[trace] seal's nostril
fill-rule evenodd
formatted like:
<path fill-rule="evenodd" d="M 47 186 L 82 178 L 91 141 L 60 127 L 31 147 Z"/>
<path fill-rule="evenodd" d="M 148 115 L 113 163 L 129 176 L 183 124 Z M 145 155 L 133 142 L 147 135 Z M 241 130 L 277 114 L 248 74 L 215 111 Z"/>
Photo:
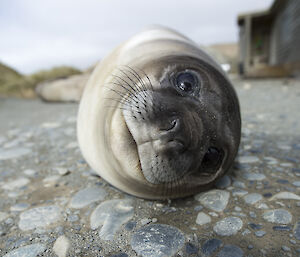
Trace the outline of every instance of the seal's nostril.
<path fill-rule="evenodd" d="M 166 131 L 170 132 L 175 130 L 178 126 L 179 125 L 179 121 L 176 117 L 176 119 L 172 119 L 171 121 L 166 122 L 162 128 L 159 129 L 162 131 Z"/>
<path fill-rule="evenodd" d="M 210 173 L 211 172 L 216 172 L 219 168 L 222 162 L 224 154 L 223 155 L 223 151 L 217 148 L 213 147 L 209 147 L 206 153 L 203 158 L 202 162 L 202 166 L 206 172 Z"/>
<path fill-rule="evenodd" d="M 168 131 L 174 129 L 176 127 L 177 123 L 177 119 L 171 121 L 169 129 L 167 129 Z"/>

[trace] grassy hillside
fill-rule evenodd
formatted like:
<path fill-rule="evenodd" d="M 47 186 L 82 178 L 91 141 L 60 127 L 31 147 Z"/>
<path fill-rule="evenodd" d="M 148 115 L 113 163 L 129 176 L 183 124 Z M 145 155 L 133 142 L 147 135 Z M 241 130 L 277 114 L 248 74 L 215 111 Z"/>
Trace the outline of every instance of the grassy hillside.
<path fill-rule="evenodd" d="M 35 90 L 36 85 L 44 81 L 54 80 L 54 79 L 66 77 L 72 75 L 81 73 L 81 71 L 77 69 L 70 67 L 65 66 L 57 67 L 53 68 L 49 70 L 42 70 L 37 72 L 30 75 L 23 75 L 0 62 L 0 95 L 5 96 L 9 96 L 24 97 L 28 98 L 35 97 L 35 93 L 34 88 Z"/>

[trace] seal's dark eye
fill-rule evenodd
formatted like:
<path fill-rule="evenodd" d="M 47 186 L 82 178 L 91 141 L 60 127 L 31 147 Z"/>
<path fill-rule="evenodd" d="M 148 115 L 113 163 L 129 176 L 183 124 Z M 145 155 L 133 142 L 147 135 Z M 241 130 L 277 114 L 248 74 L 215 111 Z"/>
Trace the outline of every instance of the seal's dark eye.
<path fill-rule="evenodd" d="M 184 92 L 189 94 L 193 94 L 198 87 L 198 80 L 196 76 L 191 72 L 186 71 L 178 74 L 176 78 L 176 85 L 178 88 L 180 90 Z"/>

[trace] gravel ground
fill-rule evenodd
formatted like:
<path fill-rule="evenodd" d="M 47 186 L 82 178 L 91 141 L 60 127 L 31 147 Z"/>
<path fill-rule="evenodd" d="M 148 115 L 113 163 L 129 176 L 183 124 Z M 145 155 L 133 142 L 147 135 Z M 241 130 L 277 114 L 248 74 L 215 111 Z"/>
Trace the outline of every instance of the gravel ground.
<path fill-rule="evenodd" d="M 150 201 L 132 197 L 121 192 L 111 186 L 94 174 L 82 157 L 76 141 L 76 120 L 77 104 L 47 104 L 37 100 L 0 99 L 0 256 L 10 257 L 53 256 L 116 256 L 120 257 L 133 256 L 216 256 L 220 257 L 263 256 L 300 256 L 300 85 L 300 81 L 292 80 L 255 80 L 243 81 L 232 77 L 240 99 L 243 123 L 242 140 L 238 157 L 231 172 L 222 179 L 209 191 L 192 197 L 170 201 Z"/>

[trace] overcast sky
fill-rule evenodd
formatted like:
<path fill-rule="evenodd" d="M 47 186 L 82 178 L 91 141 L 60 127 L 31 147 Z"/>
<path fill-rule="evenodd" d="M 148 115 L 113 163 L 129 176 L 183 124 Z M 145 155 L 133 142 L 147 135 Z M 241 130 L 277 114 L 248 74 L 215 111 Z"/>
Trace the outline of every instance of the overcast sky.
<path fill-rule="evenodd" d="M 48 68 L 59 65 L 70 65 L 80 68 L 86 68 L 100 59 L 121 42 L 151 24 L 161 24 L 178 30 L 200 44 L 207 44 L 237 41 L 238 32 L 236 24 L 237 13 L 253 10 L 268 8 L 273 0 L 253 0 L 249 1 L 235 0 L 111 0 L 0 0 L 0 60 L 21 72 L 28 73 L 41 69 Z"/>

